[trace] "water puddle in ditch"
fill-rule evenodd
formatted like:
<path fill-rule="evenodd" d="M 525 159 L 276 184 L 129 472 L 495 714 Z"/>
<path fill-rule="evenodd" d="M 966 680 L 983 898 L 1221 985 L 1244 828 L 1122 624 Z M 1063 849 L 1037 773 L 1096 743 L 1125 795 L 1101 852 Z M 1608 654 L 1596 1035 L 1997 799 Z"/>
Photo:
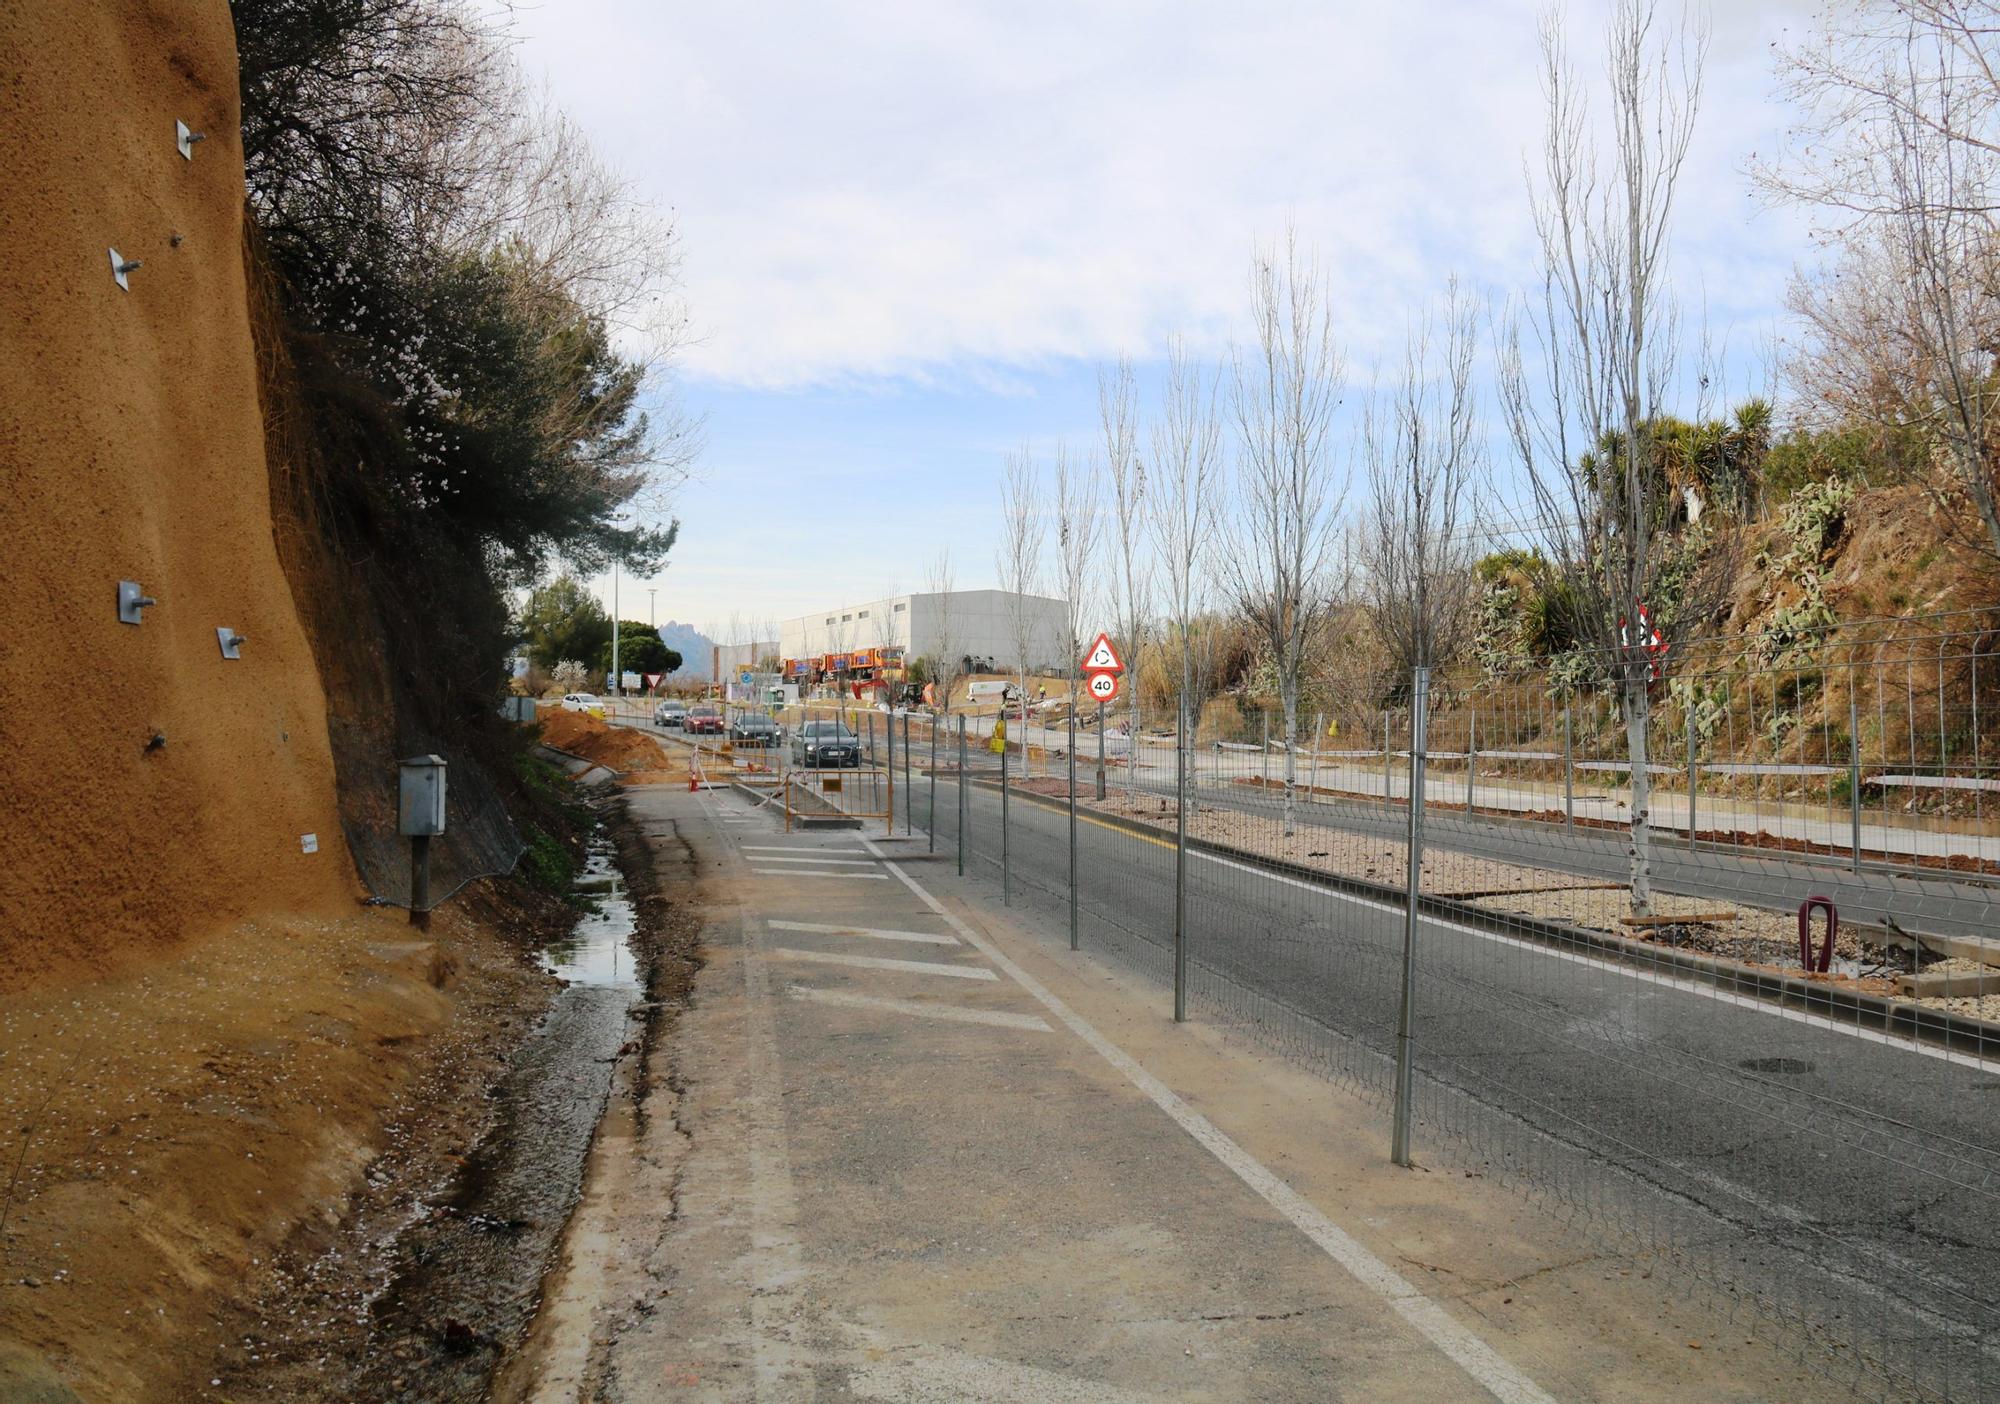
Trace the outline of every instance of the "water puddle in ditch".
<path fill-rule="evenodd" d="M 568 937 L 545 948 L 540 956 L 543 967 L 569 983 L 633 991 L 639 987 L 636 963 L 629 943 L 636 924 L 636 916 L 609 842 L 599 840 L 589 847 L 585 866 L 572 889 L 590 906 Z"/>
<path fill-rule="evenodd" d="M 574 891 L 588 907 L 569 935 L 538 954 L 541 966 L 567 982 L 492 1092 L 499 1112 L 494 1127 L 470 1156 L 446 1203 L 409 1233 L 403 1245 L 405 1269 L 373 1307 L 376 1323 L 394 1350 L 389 1360 L 374 1362 L 372 1386 L 397 1376 L 387 1395 L 469 1403 L 483 1398 L 492 1371 L 532 1317 L 544 1274 L 580 1192 L 587 1151 L 610 1090 L 613 1067 L 632 1029 L 629 1016 L 642 991 L 632 940 L 637 918 L 608 838 L 592 842 Z"/>

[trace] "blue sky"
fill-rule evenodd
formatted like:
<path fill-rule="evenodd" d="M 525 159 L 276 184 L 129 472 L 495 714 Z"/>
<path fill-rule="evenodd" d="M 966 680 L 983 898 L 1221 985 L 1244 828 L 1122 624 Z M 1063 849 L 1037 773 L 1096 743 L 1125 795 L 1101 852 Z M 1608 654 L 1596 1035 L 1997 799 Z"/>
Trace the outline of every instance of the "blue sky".
<path fill-rule="evenodd" d="M 679 228 L 695 340 L 680 357 L 680 397 L 707 422 L 707 451 L 675 503 L 683 538 L 668 569 L 627 602 L 658 586 L 658 617 L 726 627 L 923 584 L 927 561 L 948 545 L 961 587 L 993 584 L 999 466 L 1009 448 L 1095 445 L 1097 365 L 1127 354 L 1149 392 L 1170 335 L 1220 356 L 1237 328 L 1251 249 L 1291 224 L 1324 265 L 1356 388 L 1451 273 L 1496 299 L 1525 286 L 1532 269 L 1523 162 L 1540 129 L 1534 4 L 1501 0 L 1376 3 L 903 3 L 689 5 L 648 0 L 545 0 L 510 7 L 522 62 Z M 1799 32 L 1807 7 L 1792 0 L 1743 0 L 1714 9 L 1703 121 L 1683 189 L 1675 268 L 1678 292 L 1730 346 L 1732 386 L 1759 386 L 1790 270 L 1811 253 L 1799 215 L 1757 207 L 1743 173 L 1749 155 L 1778 147 L 1787 115 L 1772 96 L 1771 45 Z M 1601 61 L 1605 0 L 1575 0 L 1566 14 L 1577 66 L 1593 80 Z"/>

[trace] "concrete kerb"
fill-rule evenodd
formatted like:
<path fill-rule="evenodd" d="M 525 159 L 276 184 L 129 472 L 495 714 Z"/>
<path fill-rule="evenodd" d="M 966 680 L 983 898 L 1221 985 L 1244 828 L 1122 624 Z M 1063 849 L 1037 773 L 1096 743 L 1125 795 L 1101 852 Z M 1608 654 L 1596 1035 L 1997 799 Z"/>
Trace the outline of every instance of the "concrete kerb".
<path fill-rule="evenodd" d="M 1728 960 L 1670 948 L 1564 922 L 1499 913 L 1448 898 L 1424 896 L 1419 899 L 1420 914 L 1499 935 L 1622 964 L 1683 974 L 1727 993 L 1747 996 L 1828 1019 L 1853 1021 L 1884 1034 L 1922 1040 L 1955 1051 L 1984 1055 L 2000 1047 L 2000 1024 L 1918 1006 L 1861 991 L 1839 988 Z M 1327 872 L 1209 840 L 1189 838 L 1190 849 L 1306 883 L 1399 908 L 1407 904 L 1402 889 Z M 1171 832 L 1124 816 L 1092 812 L 1090 820 L 1153 841 Z M 1013 790 L 1012 797 L 1067 816 L 1067 805 L 1032 792 Z M 998 784 L 974 778 L 972 784 L 997 792 Z"/>
<path fill-rule="evenodd" d="M 536 753 L 561 765 L 579 784 L 588 785 L 617 782 L 629 773 L 617 770 L 591 759 L 542 742 L 535 742 L 533 748 Z"/>
<path fill-rule="evenodd" d="M 1579 813 L 1565 819 L 1560 809 L 1516 810 L 1430 797 L 1425 800 L 1425 812 L 1477 818 L 1525 833 L 1544 832 L 1554 823 L 1613 834 L 1629 831 L 1629 820 Z M 1699 852 L 1731 854 L 1747 849 L 1822 867 L 1848 868 L 1851 848 L 1801 839 L 1760 842 L 1761 836 L 1746 830 L 1698 829 L 1694 838 Z M 1983 868 L 1960 868 L 1943 861 L 1910 859 L 1879 849 L 1862 849 L 1861 860 L 1864 867 L 1895 873 L 1919 872 L 1975 886 L 2000 886 L 1994 872 Z M 1297 784 L 1294 791 L 1347 802 L 1380 804 L 1383 796 L 1370 792 Z M 1227 784 L 1264 793 L 1283 790 L 1282 782 L 1259 776 L 1232 777 Z M 1686 842 L 1686 827 L 1656 827 L 1654 832 Z"/>

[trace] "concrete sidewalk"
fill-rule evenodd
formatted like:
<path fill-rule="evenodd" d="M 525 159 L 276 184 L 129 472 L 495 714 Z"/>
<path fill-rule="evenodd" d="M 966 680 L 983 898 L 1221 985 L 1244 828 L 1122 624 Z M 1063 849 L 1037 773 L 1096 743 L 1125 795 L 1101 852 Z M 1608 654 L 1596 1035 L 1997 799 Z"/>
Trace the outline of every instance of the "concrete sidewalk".
<path fill-rule="evenodd" d="M 895 857 L 916 845 L 843 833 L 788 837 L 734 796 L 647 788 L 631 793 L 635 814 L 690 846 L 704 870 L 709 962 L 668 1050 L 678 1095 L 656 1089 L 647 1123 L 609 1122 L 518 1394 L 540 1399 L 1176 1400 L 1786 1398 L 1811 1394 L 1794 1372 L 1646 1279 L 1644 1264 L 1604 1260 L 1490 1185 L 1389 1168 L 1374 1115 L 1329 1088 L 1163 1018 L 1157 998 L 985 911 L 931 894 L 950 865 Z"/>

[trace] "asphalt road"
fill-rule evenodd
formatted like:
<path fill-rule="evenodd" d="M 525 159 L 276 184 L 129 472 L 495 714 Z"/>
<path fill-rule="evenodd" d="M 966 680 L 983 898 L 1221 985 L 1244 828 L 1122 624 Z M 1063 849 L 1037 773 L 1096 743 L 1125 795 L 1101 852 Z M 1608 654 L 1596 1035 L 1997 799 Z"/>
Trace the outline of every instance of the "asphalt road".
<path fill-rule="evenodd" d="M 1907 930 L 1929 934 L 1993 938 L 2000 927 L 2000 889 L 1943 877 L 1919 878 L 1865 867 L 1860 874 L 1828 862 L 1802 862 L 1777 852 L 1702 846 L 1690 851 L 1683 840 L 1663 834 L 1656 836 L 1653 861 L 1655 881 L 1664 890 L 1779 911 L 1794 911 L 1807 896 L 1824 895 L 1834 900 L 1843 920 L 1878 926 L 1890 917 Z M 1569 831 L 1548 823 L 1476 817 L 1431 809 L 1424 820 L 1427 844 L 1469 855 L 1618 881 L 1630 874 L 1625 837 L 1621 831 L 1587 828 Z M 1299 821 L 1339 831 L 1398 839 L 1408 832 L 1405 810 L 1386 811 L 1379 803 L 1320 800 L 1297 810 Z M 1226 784 L 1201 788 L 1201 803 L 1275 817 L 1282 804 L 1257 792 Z M 1142 789 L 1171 795 L 1171 787 L 1141 782 Z"/>
<path fill-rule="evenodd" d="M 1810 895 L 1832 898 L 1843 921 L 1878 927 L 1891 920 L 1909 932 L 1993 939 L 2000 930 L 2000 888 L 1944 877 L 1917 877 L 1867 866 L 1859 874 L 1830 862 L 1806 862 L 1769 851 L 1703 845 L 1692 851 L 1670 835 L 1660 834 L 1654 848 L 1654 879 L 1663 891 L 1791 913 Z M 1585 827 L 1572 831 L 1537 821 L 1511 821 L 1432 810 L 1426 816 L 1426 843 L 1453 852 L 1607 880 L 1623 880 L 1630 871 L 1622 832 Z M 1407 833 L 1407 813 L 1374 802 L 1319 800 L 1298 809 L 1298 822 L 1342 832 L 1397 840 Z M 1225 783 L 1201 786 L 1200 803 L 1252 814 L 1276 816 L 1281 802 L 1254 790 Z M 929 758 L 928 742 L 919 742 L 911 761 L 918 790 L 923 779 L 914 773 Z M 1171 794 L 1171 786 L 1143 778 L 1138 786 L 1143 792 Z M 877 760 L 886 759 L 887 748 L 877 731 Z M 903 784 L 901 748 L 897 748 L 898 785 Z M 850 724 L 865 728 L 865 712 Z M 1079 781 L 1086 770 L 1085 758 L 1079 760 Z"/>
<path fill-rule="evenodd" d="M 1624 971 L 1426 921 L 1419 927 L 1417 1156 L 1511 1176 L 1561 1211 L 1658 1245 L 1727 1293 L 1750 1290 L 1769 1308 L 1815 1320 L 1848 1359 L 1951 1398 L 2000 1398 L 2000 1060 L 1974 1066 Z M 1190 854 L 1188 904 L 1193 1018 L 1236 1025 L 1282 1051 L 1378 1095 L 1386 1095 L 1401 974 L 1403 914 L 1211 857 Z M 1172 849 L 1087 821 L 1077 826 L 1082 945 L 1165 976 L 1174 914 Z M 1069 840 L 1065 815 L 1015 798 L 1007 837 L 1017 902 L 1042 910 L 1058 937 L 1066 927 Z M 991 883 L 1000 853 L 1000 797 L 976 786 L 969 790 L 969 872 Z M 1462 824 L 1451 840 L 1519 859 L 1505 834 Z M 954 848 L 956 795 L 949 781 L 939 783 L 940 851 Z"/>

